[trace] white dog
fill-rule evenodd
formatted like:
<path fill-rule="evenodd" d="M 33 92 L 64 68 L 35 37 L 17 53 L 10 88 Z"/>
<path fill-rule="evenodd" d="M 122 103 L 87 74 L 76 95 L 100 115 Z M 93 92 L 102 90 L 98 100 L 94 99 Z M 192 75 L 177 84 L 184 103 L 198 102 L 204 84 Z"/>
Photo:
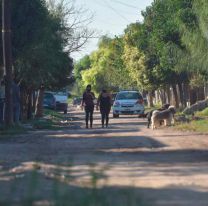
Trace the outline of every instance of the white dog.
<path fill-rule="evenodd" d="M 160 122 L 163 120 L 164 121 L 164 125 L 166 126 L 170 126 L 173 121 L 173 125 L 174 123 L 174 115 L 176 112 L 175 108 L 174 106 L 170 106 L 169 108 L 163 111 L 161 111 L 155 110 L 152 114 L 151 123 L 152 121 L 152 129 L 155 129 L 159 127 L 160 126 Z"/>

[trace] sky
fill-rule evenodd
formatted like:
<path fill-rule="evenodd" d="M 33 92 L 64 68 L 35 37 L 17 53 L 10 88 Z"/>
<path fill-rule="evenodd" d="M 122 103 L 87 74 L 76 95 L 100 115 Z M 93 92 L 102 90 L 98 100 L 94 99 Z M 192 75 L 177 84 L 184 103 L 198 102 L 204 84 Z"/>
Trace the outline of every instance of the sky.
<path fill-rule="evenodd" d="M 137 21 L 142 21 L 141 11 L 143 10 L 153 2 L 153 0 L 75 0 L 75 6 L 81 6 L 87 9 L 91 13 L 93 13 L 93 20 L 89 27 L 89 28 L 97 30 L 95 31 L 100 35 L 108 35 L 111 37 L 117 36 L 122 34 L 124 30 L 128 25 Z M 97 49 L 98 38 L 92 38 L 82 49 L 82 51 L 73 53 L 72 56 L 75 60 L 78 60 L 84 56 L 84 55 L 89 54 Z"/>

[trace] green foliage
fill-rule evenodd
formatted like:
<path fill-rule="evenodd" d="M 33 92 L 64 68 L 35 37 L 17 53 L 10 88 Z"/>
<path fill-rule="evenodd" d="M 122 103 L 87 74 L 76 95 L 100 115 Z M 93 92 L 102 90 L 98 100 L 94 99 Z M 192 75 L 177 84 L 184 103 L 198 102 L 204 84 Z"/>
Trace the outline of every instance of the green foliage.
<path fill-rule="evenodd" d="M 35 0 L 31 1 L 23 0 L 12 1 L 12 29 L 13 33 L 12 38 L 12 46 L 15 78 L 20 81 L 25 88 L 31 87 L 29 88 L 37 89 L 42 83 L 48 88 L 58 88 L 66 86 L 70 82 L 69 79 L 73 66 L 73 62 L 65 48 L 67 44 L 68 38 L 72 31 L 68 30 L 62 16 L 47 8 L 46 2 L 43 0 Z"/>
<path fill-rule="evenodd" d="M 197 116 L 204 117 L 208 117 L 208 108 L 207 108 L 202 111 L 196 113 L 195 115 Z"/>
<path fill-rule="evenodd" d="M 87 55 L 85 56 L 75 64 L 74 70 L 74 74 L 76 79 L 81 80 L 82 76 L 81 78 L 81 72 L 84 70 L 86 70 L 90 68 L 91 66 L 91 62 L 90 57 L 91 56 Z"/>
<path fill-rule="evenodd" d="M 158 88 L 163 85 L 176 84 L 177 82 L 186 81 L 186 79 L 181 79 L 180 76 L 182 75 L 181 71 L 182 63 L 182 59 L 186 52 L 181 42 L 180 32 L 179 28 L 177 24 L 177 19 L 175 14 L 180 10 L 180 6 L 177 1 L 167 0 L 162 0 L 158 1 L 154 1 L 151 7 L 148 7 L 144 13 L 143 11 L 144 21 L 139 34 L 138 32 L 138 44 L 139 48 L 143 51 L 146 57 L 146 63 L 147 67 L 146 71 L 149 78 L 149 85 L 153 88 Z"/>
<path fill-rule="evenodd" d="M 124 63 L 123 55 L 124 51 L 124 43 L 123 38 L 119 37 L 112 39 L 106 36 L 104 36 L 100 41 L 98 50 L 94 52 L 90 55 L 90 61 L 91 63 L 90 68 L 86 67 L 81 73 L 84 88 L 87 84 L 91 84 L 96 93 L 98 93 L 104 88 L 111 90 L 126 89 L 133 86 L 132 82 L 130 78 L 129 73 Z"/>
<path fill-rule="evenodd" d="M 182 40 L 189 52 L 189 67 L 192 72 L 195 73 L 195 71 L 202 72 L 207 71 L 208 59 L 207 53 L 208 47 L 207 31 L 208 23 L 207 24 L 208 12 L 207 10 L 208 6 L 208 2 L 205 0 L 190 0 L 190 3 L 181 9 L 179 15 L 179 25 L 181 30 L 182 36 Z"/>
<path fill-rule="evenodd" d="M 131 79 L 132 85 L 136 88 L 147 90 L 149 89 L 148 79 L 147 79 L 145 74 L 147 67 L 146 69 L 145 60 L 146 62 L 145 55 L 138 48 L 136 45 L 137 38 L 137 34 L 140 28 L 140 24 L 130 24 L 125 31 L 124 40 L 124 50 L 122 58 L 123 58 L 124 62 L 124 64 L 128 72 Z"/>

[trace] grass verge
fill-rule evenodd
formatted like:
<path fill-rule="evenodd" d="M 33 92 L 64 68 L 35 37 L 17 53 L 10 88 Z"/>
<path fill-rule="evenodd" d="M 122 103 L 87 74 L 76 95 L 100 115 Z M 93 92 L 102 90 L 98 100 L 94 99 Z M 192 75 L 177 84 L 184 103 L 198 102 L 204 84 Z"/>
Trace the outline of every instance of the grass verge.
<path fill-rule="evenodd" d="M 189 116 L 185 117 L 191 121 L 188 123 L 183 123 L 176 125 L 176 129 L 178 129 L 184 131 L 190 131 L 203 133 L 208 134 L 208 108 L 207 108 L 202 111 L 196 112 L 194 116 L 195 117 Z"/>
<path fill-rule="evenodd" d="M 1 127 L 0 130 L 0 135 L 13 135 L 25 133 L 28 132 L 26 131 L 28 130 L 20 125 L 15 125 L 9 128 L 7 128 Z"/>
<path fill-rule="evenodd" d="M 179 129 L 183 131 L 190 131 L 204 133 L 208 133 L 208 119 L 202 119 L 204 120 L 191 121 L 190 123 L 186 123 L 180 124 L 176 126 L 176 129 Z"/>
<path fill-rule="evenodd" d="M 45 109 L 43 118 L 35 119 L 27 121 L 22 122 L 22 124 L 13 126 L 8 128 L 2 127 L 0 129 L 0 135 L 3 136 L 22 134 L 35 129 L 41 130 L 45 129 L 52 130 L 59 130 L 60 128 L 64 129 L 63 128 L 69 125 L 69 120 L 67 116 L 61 113 L 56 112 L 56 111 Z"/>
<path fill-rule="evenodd" d="M 201 117 L 208 117 L 208 108 L 205 109 L 205 110 L 198 112 L 197 111 L 195 115 Z"/>
<path fill-rule="evenodd" d="M 69 121 L 67 116 L 61 113 L 51 110 L 45 109 L 44 112 L 44 117 L 39 119 L 35 119 L 30 122 L 32 125 L 34 129 L 42 129 L 57 130 L 66 126 L 66 125 Z"/>

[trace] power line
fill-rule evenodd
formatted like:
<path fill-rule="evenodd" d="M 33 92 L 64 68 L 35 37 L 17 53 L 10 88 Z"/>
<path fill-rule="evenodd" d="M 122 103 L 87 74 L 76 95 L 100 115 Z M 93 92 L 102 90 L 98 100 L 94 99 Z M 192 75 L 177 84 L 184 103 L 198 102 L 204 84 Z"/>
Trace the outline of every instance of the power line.
<path fill-rule="evenodd" d="M 124 16 L 119 13 L 116 9 L 109 5 L 107 1 L 106 0 L 102 1 L 106 3 L 104 4 L 113 11 L 119 16 L 123 19 L 129 23 L 131 22 Z"/>
<path fill-rule="evenodd" d="M 118 0 L 112 0 L 116 2 L 114 3 L 118 3 L 122 5 L 130 8 L 137 9 L 141 10 L 141 8 L 136 7 L 133 5 L 128 4 Z"/>

